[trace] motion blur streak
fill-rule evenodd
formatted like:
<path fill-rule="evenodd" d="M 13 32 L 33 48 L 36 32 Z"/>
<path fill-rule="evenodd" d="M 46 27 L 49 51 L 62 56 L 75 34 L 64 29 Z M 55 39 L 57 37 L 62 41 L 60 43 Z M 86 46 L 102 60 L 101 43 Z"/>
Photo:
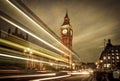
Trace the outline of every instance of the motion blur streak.
<path fill-rule="evenodd" d="M 47 62 L 38 60 L 26 58 L 14 56 L 5 54 L 0 53 L 0 56 L 8 57 L 17 59 L 26 60 L 30 61 L 43 63 L 50 64 L 51 64 L 51 62 Z M 63 65 L 52 63 L 54 65 L 62 66 L 69 67 L 67 65 Z"/>
<path fill-rule="evenodd" d="M 22 49 L 25 49 L 28 48 L 21 45 L 11 42 L 6 40 L 0 39 L 0 42 L 7 44 L 14 47 Z M 40 54 L 42 56 L 48 57 L 55 60 L 66 61 L 64 58 L 64 60 L 62 59 L 56 58 L 44 53 L 36 51 L 37 50 L 34 50 L 30 49 L 35 53 Z"/>
<path fill-rule="evenodd" d="M 7 1 L 9 4 L 12 5 L 13 7 L 16 8 L 19 12 L 22 13 L 25 17 L 27 17 L 30 21 L 32 21 L 34 24 L 37 25 L 37 27 L 38 27 L 43 30 L 44 32 L 47 33 L 49 36 L 56 40 L 58 43 L 62 44 L 38 24 L 34 21 L 22 11 L 12 3 L 8 0 Z M 65 55 L 70 56 L 64 52 L 60 50 L 59 49 L 44 41 L 36 36 L 34 35 L 34 36 L 30 34 L 32 36 L 36 38 L 42 42 L 55 49 L 55 50 L 57 50 L 63 54 L 65 54 Z M 63 44 L 64 48 L 66 48 L 68 51 L 72 51 L 65 47 Z M 23 28 L 20 28 L 18 27 L 20 29 L 24 31 L 25 31 L 25 29 L 23 30 Z M 27 32 L 28 33 L 28 31 Z M 17 27 L 17 26 L 16 26 Z"/>
<path fill-rule="evenodd" d="M 84 74 L 82 75 L 87 75 L 91 74 L 87 71 L 82 71 L 84 72 L 75 72 L 69 73 L 67 74 L 77 75 Z"/>
<path fill-rule="evenodd" d="M 63 76 L 53 77 L 40 79 L 32 80 L 30 81 L 35 81 L 48 80 L 55 79 L 68 77 L 72 75 L 65 75 Z"/>
<path fill-rule="evenodd" d="M 8 76 L 4 76 L 0 77 L 1 78 L 11 78 L 24 77 L 30 77 L 43 76 L 55 76 L 57 74 L 55 73 L 49 73 L 47 74 L 40 74 L 28 75 L 20 75 Z"/>
<path fill-rule="evenodd" d="M 0 16 L 2 19 L 11 24 L 18 28 L 27 33 L 33 37 L 37 39 L 47 45 L 60 52 L 63 54 L 63 53 L 67 55 L 67 56 L 69 55 L 65 53 L 59 49 L 55 47 L 47 42 L 40 38 L 28 31 L 19 26 L 11 21 L 5 18 Z"/>

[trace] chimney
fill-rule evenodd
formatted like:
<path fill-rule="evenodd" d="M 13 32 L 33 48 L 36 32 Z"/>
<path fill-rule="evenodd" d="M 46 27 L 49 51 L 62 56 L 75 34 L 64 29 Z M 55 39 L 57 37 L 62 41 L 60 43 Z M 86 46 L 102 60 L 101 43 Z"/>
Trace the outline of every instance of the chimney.
<path fill-rule="evenodd" d="M 9 26 L 8 33 L 9 34 L 11 34 L 11 30 Z"/>
<path fill-rule="evenodd" d="M 108 39 L 108 44 L 111 44 L 111 39 Z"/>
<path fill-rule="evenodd" d="M 111 39 L 108 39 L 107 47 L 108 46 L 112 46 L 111 41 Z"/>

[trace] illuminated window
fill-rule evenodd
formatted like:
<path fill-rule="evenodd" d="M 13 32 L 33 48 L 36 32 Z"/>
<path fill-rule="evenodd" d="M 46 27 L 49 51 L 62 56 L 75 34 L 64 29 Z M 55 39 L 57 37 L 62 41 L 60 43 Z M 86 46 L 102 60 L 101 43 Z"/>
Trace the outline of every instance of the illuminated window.
<path fill-rule="evenodd" d="M 111 54 L 114 55 L 114 53 Z"/>
<path fill-rule="evenodd" d="M 110 64 L 104 64 L 104 67 L 110 67 Z"/>
<path fill-rule="evenodd" d="M 110 64 L 107 64 L 108 69 L 110 66 Z"/>
<path fill-rule="evenodd" d="M 105 65 L 104 63 L 104 67 L 107 67 L 106 63 Z"/>
<path fill-rule="evenodd" d="M 104 55 L 103 59 L 105 60 L 106 58 Z"/>
<path fill-rule="evenodd" d="M 108 56 L 108 59 L 110 59 L 110 56 Z"/>
<path fill-rule="evenodd" d="M 115 51 L 118 52 L 118 50 Z"/>
<path fill-rule="evenodd" d="M 104 60 L 100 60 L 101 64 L 103 61 Z"/>
<path fill-rule="evenodd" d="M 119 55 L 117 52 L 116 55 Z"/>
<path fill-rule="evenodd" d="M 119 59 L 119 56 L 115 57 L 118 59 Z"/>
<path fill-rule="evenodd" d="M 111 50 L 111 52 L 114 52 L 114 50 Z"/>

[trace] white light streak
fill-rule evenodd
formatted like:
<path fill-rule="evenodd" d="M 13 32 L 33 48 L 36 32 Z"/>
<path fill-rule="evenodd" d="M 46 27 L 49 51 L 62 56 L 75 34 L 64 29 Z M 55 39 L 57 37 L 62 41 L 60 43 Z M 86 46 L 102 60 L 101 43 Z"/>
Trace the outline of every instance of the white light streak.
<path fill-rule="evenodd" d="M 49 46 L 58 51 L 62 53 L 64 53 L 64 52 L 50 44 L 37 36 L 30 32 L 21 27 L 9 20 L 1 16 L 0 16 L 2 19 L 11 24 L 18 28 L 27 33 L 38 40 Z"/>
<path fill-rule="evenodd" d="M 35 54 L 40 54 L 40 55 L 51 59 L 58 60 L 66 62 L 67 61 L 53 56 L 48 55 L 48 53 L 45 53 L 41 52 L 31 49 L 31 52 L 30 50 L 28 51 L 28 48 L 24 46 L 17 44 L 16 43 L 5 40 L 0 39 L 0 42 L 3 43 L 4 43 L 11 46 L 21 48 L 19 49 L 24 49 L 24 53 L 27 52 L 30 52 L 28 53 L 32 52 L 37 53 Z M 30 49 L 30 48 L 29 47 L 29 49 Z M 33 53 L 31 53 L 31 54 L 32 54 Z"/>
<path fill-rule="evenodd" d="M 15 8 L 26 17 L 36 25 L 38 26 L 36 27 L 38 27 L 46 33 L 56 41 L 60 44 L 61 44 L 60 42 L 49 33 L 37 23 L 27 15 L 21 10 L 8 0 L 6 0 L 7 2 Z M 57 50 L 63 54 L 67 55 L 68 57 L 69 55 L 57 48 L 53 46 L 48 43 L 45 42 L 41 40 L 40 41 L 46 44 L 56 50 Z M 71 50 L 70 50 L 62 44 L 65 49 L 66 49 L 71 52 Z M 37 39 L 38 39 L 38 38 L 37 37 Z"/>
<path fill-rule="evenodd" d="M 87 75 L 91 74 L 89 72 L 85 71 L 81 72 L 75 72 L 69 73 L 67 74 L 78 75 L 83 74 Z"/>
<path fill-rule="evenodd" d="M 53 77 L 45 78 L 33 80 L 30 81 L 39 81 L 48 80 L 61 78 L 70 77 L 72 75 L 63 75 L 65 76 L 61 76 Z"/>
<path fill-rule="evenodd" d="M 4 54 L 0 53 L 0 57 L 1 56 L 12 58 L 23 60 L 25 60 L 30 61 L 43 63 L 49 64 L 52 62 L 49 62 L 38 60 L 27 58 L 15 56 L 10 55 L 6 54 Z M 52 63 L 54 65 L 67 67 L 67 65 L 63 65 L 54 63 Z"/>
<path fill-rule="evenodd" d="M 25 77 L 35 77 L 48 76 L 55 76 L 57 74 L 55 73 L 49 73 L 45 74 L 38 74 L 26 75 L 20 75 L 8 76 L 1 76 L 0 78 L 12 78 Z"/>

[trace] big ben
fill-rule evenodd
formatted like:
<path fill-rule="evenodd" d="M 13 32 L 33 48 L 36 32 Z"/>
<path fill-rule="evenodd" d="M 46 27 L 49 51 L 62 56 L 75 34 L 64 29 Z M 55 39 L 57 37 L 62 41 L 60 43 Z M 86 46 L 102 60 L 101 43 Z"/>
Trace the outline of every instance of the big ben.
<path fill-rule="evenodd" d="M 70 23 L 70 20 L 68 16 L 68 14 L 66 11 L 66 15 L 65 15 L 63 24 L 61 26 L 60 30 L 60 34 L 61 42 L 67 47 L 71 50 L 72 50 L 72 46 L 73 32 L 72 27 Z M 65 52 L 70 56 L 68 58 L 71 69 L 72 67 L 72 52 Z"/>

